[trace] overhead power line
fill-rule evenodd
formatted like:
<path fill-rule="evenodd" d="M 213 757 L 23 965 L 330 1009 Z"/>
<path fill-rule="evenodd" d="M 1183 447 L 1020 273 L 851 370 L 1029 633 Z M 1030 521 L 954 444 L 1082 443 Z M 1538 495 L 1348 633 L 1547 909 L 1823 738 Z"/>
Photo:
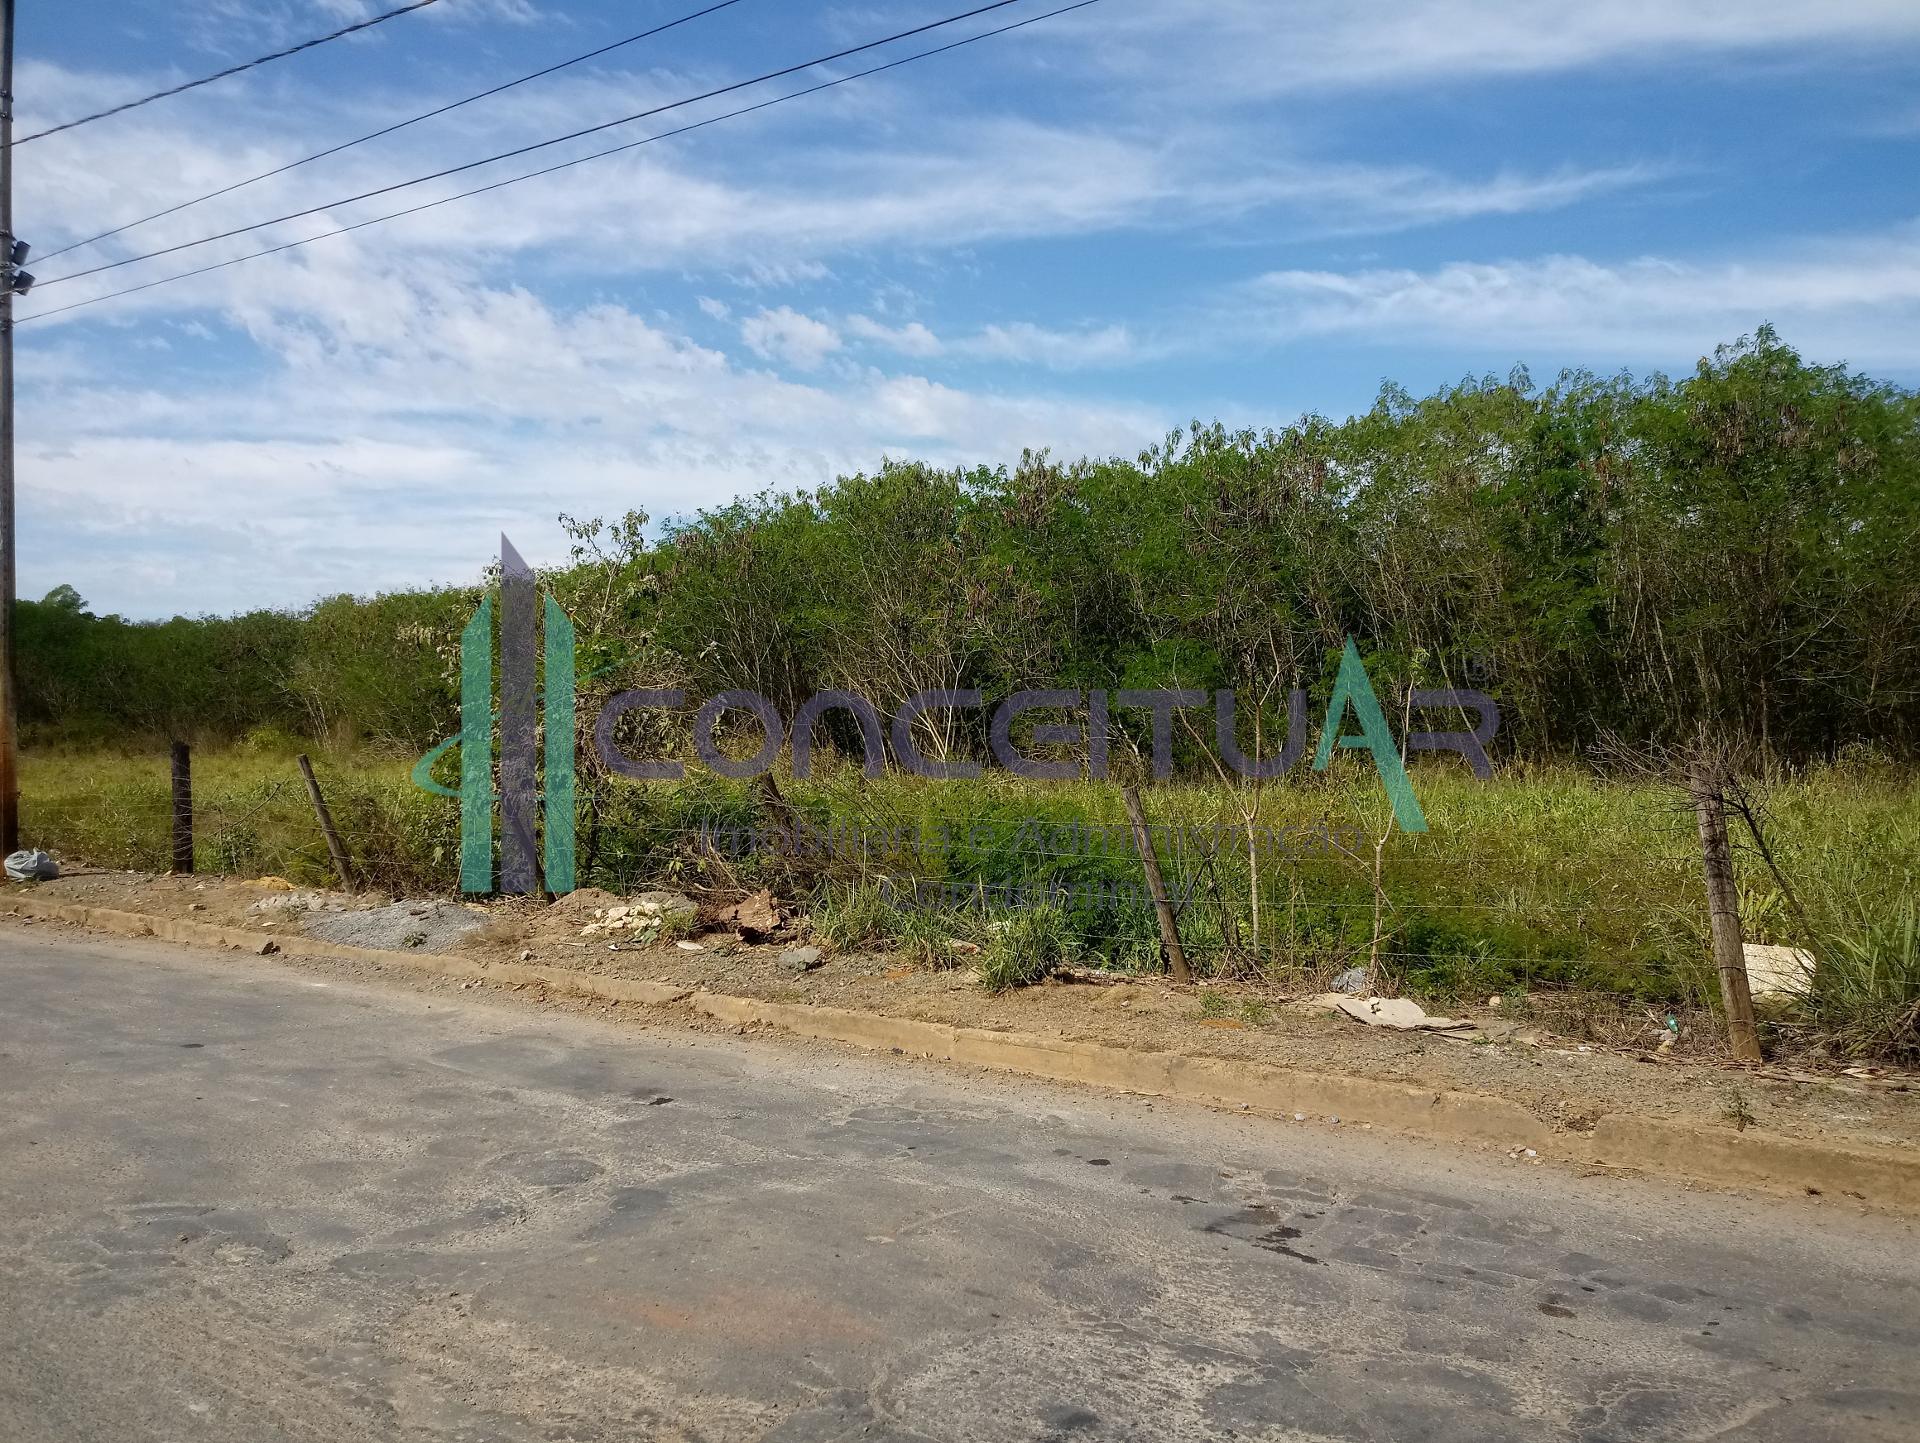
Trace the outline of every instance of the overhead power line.
<path fill-rule="evenodd" d="M 189 249 L 394 192 L 543 149 L 734 92 L 867 51 L 1023 2 L 1019 0 L 993 0 L 986 4 L 868 42 L 722 86 L 686 98 L 423 175 L 247 225 L 40 281 L 40 289 Z"/>
<path fill-rule="evenodd" d="M 285 58 L 366 29 L 433 4 L 437 0 L 415 0 L 410 3 L 289 47 L 149 95 L 21 137 L 12 142 L 15 146 L 103 119 L 200 87 L 276 60 Z"/>
<path fill-rule="evenodd" d="M 98 242 L 265 180 L 450 112 L 457 109 L 660 34 L 736 4 L 741 0 L 722 0 L 698 10 L 595 49 L 329 147 L 43 254 L 42 262 Z"/>
<path fill-rule="evenodd" d="M 283 252 L 535 179 L 661 140 L 668 139 L 951 51 L 1096 4 L 1100 0 L 1078 0 L 1071 4 L 758 103 L 466 191 L 211 264 L 19 318 L 17 324 L 83 308 Z"/>

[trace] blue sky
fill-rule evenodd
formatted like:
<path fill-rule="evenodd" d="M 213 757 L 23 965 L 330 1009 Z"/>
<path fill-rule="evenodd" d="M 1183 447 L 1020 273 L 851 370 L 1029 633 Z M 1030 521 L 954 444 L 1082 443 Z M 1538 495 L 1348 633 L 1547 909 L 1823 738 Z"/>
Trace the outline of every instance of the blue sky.
<path fill-rule="evenodd" d="M 218 612 L 474 577 L 505 529 L 535 563 L 564 558 L 556 513 L 674 515 L 766 487 L 810 485 L 895 455 L 999 464 L 1030 448 L 1127 455 L 1195 416 L 1255 427 L 1366 408 L 1383 379 L 1421 390 L 1524 363 L 1541 380 L 1567 366 L 1676 372 L 1767 319 L 1808 356 L 1920 384 L 1920 6 L 1909 0 L 1593 0 L 1575 13 L 1504 0 L 1329 6 L 1265 0 L 1102 0 L 1091 7 L 901 69 L 467 201 L 19 327 L 21 594 L 71 582 L 97 608 L 139 617 Z M 857 60 L 378 200 L 336 206 L 339 198 L 706 90 L 965 9 L 965 0 L 749 0 L 601 59 L 56 259 L 59 246 L 700 7 L 701 0 L 444 0 L 354 38 L 16 150 L 16 229 L 37 248 L 24 316 L 437 197 L 860 68 Z M 21 0 L 16 96 L 21 134 L 310 36 L 383 7 L 357 0 L 105 0 L 82 7 Z M 62 284 L 70 271 L 320 204 L 321 215 Z M 1022 3 L 883 53 L 885 59 L 1053 7 Z"/>

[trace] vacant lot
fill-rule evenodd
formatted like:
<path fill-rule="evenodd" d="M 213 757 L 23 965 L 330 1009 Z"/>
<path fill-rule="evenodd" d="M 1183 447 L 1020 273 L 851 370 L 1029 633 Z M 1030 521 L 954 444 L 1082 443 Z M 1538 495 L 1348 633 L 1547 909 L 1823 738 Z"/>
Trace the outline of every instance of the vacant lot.
<path fill-rule="evenodd" d="M 1183 899 L 1181 932 L 1206 976 L 1301 987 L 1374 959 L 1388 987 L 1445 1004 L 1515 992 L 1600 994 L 1636 1011 L 1709 1006 L 1713 993 L 1694 822 L 1681 796 L 1657 786 L 1600 780 L 1571 769 L 1516 769 L 1484 783 L 1447 763 L 1415 770 L 1431 831 L 1419 837 L 1389 830 L 1387 803 L 1369 770 L 1322 778 L 1304 772 L 1259 794 L 1191 784 L 1149 788 L 1146 798 L 1170 884 Z M 583 883 L 625 893 L 661 883 L 720 893 L 767 885 L 809 911 L 830 942 L 927 952 L 929 939 L 991 940 L 997 929 L 1044 912 L 1041 945 L 1059 958 L 1146 969 L 1158 966 L 1156 934 L 1116 786 L 1091 783 L 1039 784 L 995 775 L 967 784 L 861 778 L 848 770 L 784 787 L 789 805 L 817 842 L 799 850 L 780 842 L 748 787 L 711 777 L 674 785 L 603 782 L 584 789 L 579 827 Z M 1808 944 L 1850 982 L 1846 1008 L 1836 998 L 1818 1018 L 1782 1016 L 1782 1041 L 1900 1050 L 1899 1024 L 1920 994 L 1912 858 L 1920 855 L 1920 786 L 1901 770 L 1862 764 L 1782 777 L 1765 789 L 1763 821 L 1775 868 L 1745 845 L 1738 862 L 1748 940 Z M 114 868 L 164 871 L 168 856 L 167 759 L 152 754 L 29 754 L 24 775 L 26 838 L 68 858 Z M 202 872 L 327 881 L 328 859 L 290 753 L 241 749 L 195 756 L 196 862 Z M 408 783 L 409 759 L 364 750 L 320 757 L 319 772 L 363 880 L 403 895 L 448 892 L 457 870 L 457 805 Z M 1245 814 L 1256 807 L 1257 844 L 1248 858 Z"/>

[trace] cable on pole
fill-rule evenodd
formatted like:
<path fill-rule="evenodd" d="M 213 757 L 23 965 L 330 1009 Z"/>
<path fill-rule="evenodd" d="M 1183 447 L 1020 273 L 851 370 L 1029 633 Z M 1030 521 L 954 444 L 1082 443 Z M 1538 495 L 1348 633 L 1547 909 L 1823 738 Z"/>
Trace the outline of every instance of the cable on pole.
<path fill-rule="evenodd" d="M 425 121 L 638 42 L 736 4 L 741 0 L 723 0 L 611 43 L 326 148 L 48 252 L 41 257 L 44 261 L 98 242 L 282 174 Z"/>
<path fill-rule="evenodd" d="M 258 222 L 40 281 L 45 287 L 175 253 L 415 186 L 560 144 L 694 104 L 890 44 L 1016 4 L 1022 0 L 993 0 L 986 4 L 868 42 L 722 86 L 679 100 L 433 172 Z"/>
<path fill-rule="evenodd" d="M 344 37 L 433 4 L 437 0 L 414 0 L 408 4 L 289 47 L 149 95 L 18 138 L 11 143 L 15 146 L 69 130 L 149 104 Z"/>
<path fill-rule="evenodd" d="M 1096 4 L 1100 0 L 1078 0 L 1071 4 L 822 83 L 703 120 L 404 209 L 369 218 L 323 232 L 83 300 L 19 317 L 17 324 L 45 318 L 109 301 L 287 251 L 534 179 L 661 140 L 668 139 L 951 51 Z"/>

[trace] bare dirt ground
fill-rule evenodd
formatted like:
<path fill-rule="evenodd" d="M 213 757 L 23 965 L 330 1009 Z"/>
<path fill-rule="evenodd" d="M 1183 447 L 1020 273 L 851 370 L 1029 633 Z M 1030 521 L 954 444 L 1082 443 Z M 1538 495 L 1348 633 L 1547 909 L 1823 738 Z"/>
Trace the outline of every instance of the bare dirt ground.
<path fill-rule="evenodd" d="M 1264 988 L 1222 983 L 1180 988 L 1156 978 L 1053 982 L 990 996 L 965 964 L 934 971 L 882 952 L 826 950 L 818 966 L 802 971 L 782 953 L 809 941 L 805 917 L 788 914 L 769 937 L 714 929 L 711 908 L 692 938 L 635 943 L 581 934 L 600 908 L 625 900 L 583 891 L 549 906 L 526 899 L 467 905 L 480 928 L 442 947 L 443 925 L 413 945 L 486 961 L 519 960 L 771 1000 L 823 1005 L 986 1029 L 1024 1032 L 1121 1047 L 1224 1058 L 1507 1096 L 1555 1127 L 1585 1131 L 1600 1113 L 1619 1112 L 1843 1142 L 1920 1147 L 1920 1076 L 1847 1074 L 1841 1065 L 1740 1068 L 1725 1061 L 1705 1019 L 1690 1019 L 1670 1052 L 1658 1052 L 1659 1020 L 1639 1012 L 1598 1009 L 1548 995 L 1501 998 L 1501 1006 L 1455 1010 L 1485 1029 L 1473 1042 L 1373 1028 Z M 47 900 L 157 914 L 275 933 L 307 932 L 313 919 L 390 903 L 390 898 L 311 893 L 321 910 L 286 909 L 270 900 L 288 893 L 285 883 L 80 871 L 36 887 Z"/>

